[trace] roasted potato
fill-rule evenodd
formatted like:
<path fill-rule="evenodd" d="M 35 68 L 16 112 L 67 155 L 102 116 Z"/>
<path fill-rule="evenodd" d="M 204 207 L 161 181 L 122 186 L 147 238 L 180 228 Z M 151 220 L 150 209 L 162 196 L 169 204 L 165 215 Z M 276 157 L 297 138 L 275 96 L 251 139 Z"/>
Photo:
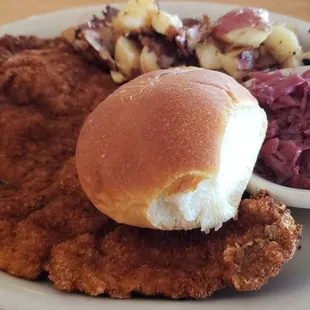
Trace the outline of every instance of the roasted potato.
<path fill-rule="evenodd" d="M 159 70 L 160 68 L 157 63 L 158 59 L 154 51 L 150 51 L 148 47 L 146 45 L 142 50 L 140 58 L 140 64 L 142 73 L 146 73 L 152 71 Z"/>
<path fill-rule="evenodd" d="M 257 47 L 267 38 L 270 33 L 271 29 L 271 25 L 269 17 L 269 12 L 263 9 L 251 8 L 238 8 L 228 13 L 220 18 L 214 25 L 213 32 L 213 36 L 217 39 L 230 44 L 234 44 L 234 46 L 246 46 Z"/>
<path fill-rule="evenodd" d="M 281 64 L 285 62 L 289 59 L 295 55 L 299 54 L 301 51 L 301 47 L 299 43 L 298 39 L 295 33 L 284 26 L 274 26 L 271 33 L 264 42 L 264 44 L 270 54 Z"/>
<path fill-rule="evenodd" d="M 183 27 L 183 24 L 181 20 L 177 15 L 173 15 L 163 11 L 160 11 L 153 15 L 152 20 L 152 26 L 156 32 L 166 36 L 170 38 L 173 38 L 179 34 L 179 30 Z"/>
<path fill-rule="evenodd" d="M 127 79 L 131 79 L 134 76 L 135 72 L 140 71 L 140 59 L 141 49 L 137 42 L 131 39 L 122 36 L 116 41 L 115 50 L 115 54 L 114 56 L 117 66 Z"/>
<path fill-rule="evenodd" d="M 126 82 L 128 80 L 121 72 L 117 71 L 110 71 L 110 74 L 113 81 L 117 84 L 122 84 Z"/>
<path fill-rule="evenodd" d="M 236 79 L 239 80 L 246 76 L 248 72 L 241 71 L 239 68 L 239 57 L 241 53 L 247 50 L 246 48 L 239 48 L 227 53 L 220 54 L 220 58 L 221 64 L 226 73 L 227 73 Z"/>
<path fill-rule="evenodd" d="M 113 20 L 112 23 L 114 30 L 117 32 L 125 34 L 132 33 L 139 33 L 143 30 L 146 30 L 150 28 L 152 23 L 152 18 L 154 14 L 158 12 L 158 8 L 157 1 L 153 0 L 129 0 L 125 6 Z"/>
<path fill-rule="evenodd" d="M 196 55 L 200 66 L 207 69 L 211 69 L 218 70 L 222 68 L 221 60 L 220 56 L 221 52 L 219 50 L 213 42 L 208 42 L 204 43 L 198 43 L 196 46 Z"/>
<path fill-rule="evenodd" d="M 299 55 L 294 55 L 288 58 L 281 64 L 281 68 L 295 68 L 301 66 L 302 66 L 302 61 Z"/>
<path fill-rule="evenodd" d="M 149 49 L 146 45 L 142 50 L 140 58 L 140 64 L 142 73 L 146 73 L 152 71 L 169 68 L 173 63 L 175 59 L 172 57 L 165 55 L 164 54 L 159 57 L 157 56 L 155 52 Z M 159 64 L 160 62 L 162 65 L 161 67 Z"/>

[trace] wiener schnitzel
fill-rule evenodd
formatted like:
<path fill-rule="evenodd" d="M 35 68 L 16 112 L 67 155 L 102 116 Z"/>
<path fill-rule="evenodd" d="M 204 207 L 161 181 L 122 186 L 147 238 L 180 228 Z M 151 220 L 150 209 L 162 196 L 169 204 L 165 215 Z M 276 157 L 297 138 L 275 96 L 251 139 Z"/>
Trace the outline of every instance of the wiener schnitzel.
<path fill-rule="evenodd" d="M 113 297 L 128 298 L 134 292 L 150 295 L 163 294 L 172 298 L 205 298 L 227 285 L 238 290 L 256 290 L 277 274 L 294 253 L 300 239 L 301 227 L 295 223 L 288 210 L 265 193 L 241 202 L 238 221 L 229 221 L 218 231 L 207 235 L 197 230 L 168 232 L 141 229 L 115 223 L 95 209 L 85 196 L 80 187 L 75 170 L 75 145 L 79 130 L 86 116 L 116 88 L 109 76 L 96 67 L 88 64 L 61 39 L 43 40 L 33 37 L 15 37 L 7 36 L 0 39 L 0 254 L 0 269 L 27 279 L 37 279 L 45 270 L 57 289 L 69 291 L 79 290 L 91 295 L 106 293 Z"/>
<path fill-rule="evenodd" d="M 219 230 L 208 235 L 198 230 L 190 231 L 167 232 L 136 228 L 124 225 L 117 228 L 105 237 L 92 235 L 88 233 L 82 234 L 74 239 L 62 243 L 53 248 L 50 261 L 47 266 L 50 278 L 55 284 L 56 288 L 70 291 L 79 290 L 91 295 L 106 293 L 113 297 L 122 298 L 129 298 L 134 291 L 147 295 L 163 294 L 173 298 L 206 298 L 218 290 L 228 286 L 242 291 L 258 289 L 267 282 L 269 278 L 277 275 L 285 262 L 289 260 L 295 251 L 300 235 L 300 227 L 295 225 L 293 219 L 285 208 L 277 203 L 270 197 L 263 195 L 250 199 L 246 199 L 241 203 L 238 221 L 232 221 L 226 224 Z"/>
<path fill-rule="evenodd" d="M 104 74 L 97 68 L 89 65 L 64 42 L 60 39 L 50 40 L 42 40 L 32 37 L 15 37 L 5 36 L 0 41 L 0 134 L 0 178 L 1 182 L 0 199 L 0 267 L 15 275 L 31 279 L 36 278 L 43 270 L 43 265 L 48 258 L 51 247 L 60 241 L 85 232 L 94 232 L 107 222 L 107 218 L 95 210 L 82 193 L 75 175 L 74 160 L 75 146 L 80 127 L 84 119 L 115 87 L 108 76 Z"/>

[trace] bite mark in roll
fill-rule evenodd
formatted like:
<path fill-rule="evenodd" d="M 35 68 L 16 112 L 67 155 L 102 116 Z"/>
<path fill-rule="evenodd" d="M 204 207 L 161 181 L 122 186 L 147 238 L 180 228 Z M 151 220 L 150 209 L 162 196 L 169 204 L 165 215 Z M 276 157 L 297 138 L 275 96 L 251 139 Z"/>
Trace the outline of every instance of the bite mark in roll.
<path fill-rule="evenodd" d="M 182 69 L 177 68 L 147 73 L 122 86 L 98 106 L 86 121 L 79 136 L 77 148 L 77 168 L 80 182 L 87 196 L 99 210 L 118 222 L 136 226 L 167 230 L 193 229 L 198 227 L 207 232 L 212 228 L 219 229 L 223 223 L 237 216 L 238 206 L 251 174 L 267 128 L 266 115 L 252 95 L 232 78 L 222 73 L 209 70 L 194 68 Z"/>

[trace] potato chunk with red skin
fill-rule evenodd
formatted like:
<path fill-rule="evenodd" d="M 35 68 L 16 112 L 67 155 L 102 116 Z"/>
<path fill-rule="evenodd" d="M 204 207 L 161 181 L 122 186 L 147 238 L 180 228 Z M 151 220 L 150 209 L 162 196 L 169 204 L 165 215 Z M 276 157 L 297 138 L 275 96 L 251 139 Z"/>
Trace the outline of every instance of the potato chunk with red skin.
<path fill-rule="evenodd" d="M 267 38 L 271 31 L 271 25 L 269 17 L 269 12 L 263 9 L 253 8 L 240 8 L 231 11 L 217 20 L 217 21 L 214 25 L 213 32 L 213 36 L 217 39 L 226 43 L 234 44 L 236 46 L 246 46 L 257 47 Z"/>

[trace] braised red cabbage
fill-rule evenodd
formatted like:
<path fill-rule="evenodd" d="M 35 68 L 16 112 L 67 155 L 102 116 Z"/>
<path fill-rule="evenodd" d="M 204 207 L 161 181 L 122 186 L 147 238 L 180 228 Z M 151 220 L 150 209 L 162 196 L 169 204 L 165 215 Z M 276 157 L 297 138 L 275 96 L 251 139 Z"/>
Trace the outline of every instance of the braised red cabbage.
<path fill-rule="evenodd" d="M 291 187 L 305 189 L 310 189 L 310 69 L 301 75 L 295 74 L 284 76 L 278 71 L 272 74 L 261 72 L 256 72 L 249 74 L 253 79 L 250 88 L 251 93 L 256 97 L 260 105 L 266 112 L 269 124 L 265 140 L 260 152 L 258 160 L 256 164 L 255 171 L 259 174 L 279 184 Z"/>

